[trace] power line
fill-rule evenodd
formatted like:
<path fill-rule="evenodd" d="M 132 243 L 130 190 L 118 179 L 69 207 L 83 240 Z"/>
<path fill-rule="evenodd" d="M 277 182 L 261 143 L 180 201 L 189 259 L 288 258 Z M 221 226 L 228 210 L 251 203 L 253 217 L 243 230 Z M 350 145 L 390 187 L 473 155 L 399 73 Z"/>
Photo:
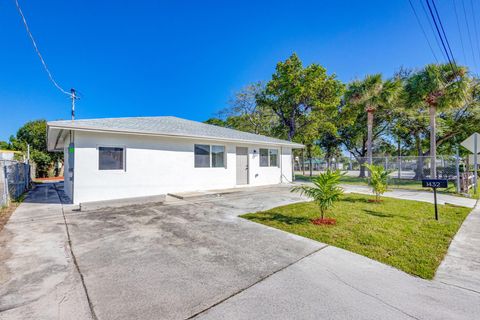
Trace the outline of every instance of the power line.
<path fill-rule="evenodd" d="M 62 92 L 63 93 L 69 96 L 72 96 L 72 94 L 63 89 L 55 80 L 46 63 L 41 54 L 34 38 L 27 23 L 26 19 L 22 11 L 18 2 L 18 0 L 14 0 L 16 5 L 17 10 L 21 17 L 26 30 L 30 38 L 34 48 L 50 80 L 56 88 Z"/>
<path fill-rule="evenodd" d="M 454 9 L 457 25 L 459 33 L 460 40 L 462 49 L 463 56 L 465 64 L 468 64 L 466 56 L 462 33 L 457 10 L 456 1 L 457 0 L 453 0 Z"/>
<path fill-rule="evenodd" d="M 450 54 L 450 56 L 453 61 L 453 64 L 456 68 L 456 62 L 450 45 L 444 29 L 442 21 L 436 7 L 435 0 L 431 0 L 432 3 L 438 20 L 444 37 L 446 43 Z M 427 4 L 428 2 L 428 0 L 427 0 Z"/>
<path fill-rule="evenodd" d="M 420 0 L 420 3 L 423 11 L 430 27 L 431 31 L 433 34 L 437 45 L 444 59 L 447 60 L 447 57 L 446 57 L 439 40 L 438 37 L 437 33 L 436 33 L 433 25 L 429 16 L 422 0 Z"/>
<path fill-rule="evenodd" d="M 442 46 L 447 57 L 447 59 L 453 71 L 455 72 L 455 68 L 452 62 L 453 59 L 450 56 L 445 43 L 442 37 L 442 34 L 439 27 L 432 9 L 428 0 L 426 0 L 427 5 L 431 16 L 438 34 L 439 35 Z"/>
<path fill-rule="evenodd" d="M 408 0 L 415 16 L 419 26 L 426 40 L 431 52 L 434 57 L 435 60 L 438 64 L 438 60 L 436 55 L 431 44 L 427 35 L 420 20 L 414 7 L 411 1 L 412 0 Z"/>
<path fill-rule="evenodd" d="M 462 6 L 464 14 L 466 24 L 467 28 L 467 32 L 471 49 L 474 63 L 474 64 L 477 69 L 477 64 L 474 50 L 470 29 L 467 16 L 465 7 L 464 0 L 462 0 Z"/>
<path fill-rule="evenodd" d="M 472 11 L 473 19 L 474 28 L 476 40 L 477 48 L 477 55 L 478 53 L 480 57 L 480 42 L 477 29 L 477 23 L 474 6 L 473 4 L 473 0 L 471 0 L 470 3 Z"/>

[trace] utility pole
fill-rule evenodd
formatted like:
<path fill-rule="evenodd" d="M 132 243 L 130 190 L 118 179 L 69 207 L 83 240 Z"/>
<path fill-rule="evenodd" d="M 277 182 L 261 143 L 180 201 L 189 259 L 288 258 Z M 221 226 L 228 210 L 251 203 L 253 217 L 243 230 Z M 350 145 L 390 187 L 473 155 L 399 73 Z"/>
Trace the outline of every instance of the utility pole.
<path fill-rule="evenodd" d="M 72 122 L 75 118 L 75 100 L 77 99 L 76 92 L 74 88 L 71 88 L 70 93 L 71 91 L 71 103 L 72 101 L 71 110 L 71 114 Z"/>

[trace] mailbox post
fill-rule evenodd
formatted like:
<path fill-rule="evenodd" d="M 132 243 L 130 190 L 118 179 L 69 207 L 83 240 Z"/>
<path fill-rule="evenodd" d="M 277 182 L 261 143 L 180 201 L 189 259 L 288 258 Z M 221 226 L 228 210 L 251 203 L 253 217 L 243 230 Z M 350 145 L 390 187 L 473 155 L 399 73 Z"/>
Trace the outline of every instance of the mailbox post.
<path fill-rule="evenodd" d="M 422 187 L 428 187 L 433 189 L 434 197 L 435 217 L 436 220 L 438 220 L 437 196 L 437 191 L 436 193 L 437 188 L 448 188 L 448 180 L 444 179 L 426 179 L 422 180 Z"/>

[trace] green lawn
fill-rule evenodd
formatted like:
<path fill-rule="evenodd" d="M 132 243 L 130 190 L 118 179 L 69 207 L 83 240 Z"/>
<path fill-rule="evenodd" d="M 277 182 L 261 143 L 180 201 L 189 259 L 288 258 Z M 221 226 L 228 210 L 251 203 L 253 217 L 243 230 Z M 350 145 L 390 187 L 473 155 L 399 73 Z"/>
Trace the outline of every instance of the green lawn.
<path fill-rule="evenodd" d="M 431 191 L 431 189 L 422 187 L 422 181 L 394 178 L 389 178 L 389 188 L 393 188 L 413 190 Z M 357 185 L 368 185 L 368 178 L 363 178 L 348 176 L 341 176 L 340 182 L 344 184 Z M 456 194 L 456 188 L 454 183 L 450 182 L 448 189 L 438 189 L 438 193 L 445 193 L 458 195 L 460 194 Z M 296 174 L 295 177 L 296 180 L 309 181 L 311 177 Z"/>
<path fill-rule="evenodd" d="M 439 207 L 440 221 L 434 221 L 433 204 L 389 198 L 383 198 L 383 203 L 371 203 L 367 201 L 371 196 L 356 194 L 349 194 L 343 196 L 327 216 L 337 219 L 337 224 L 333 226 L 319 226 L 311 223 L 310 219 L 317 217 L 319 213 L 317 206 L 312 202 L 307 202 L 278 207 L 267 211 L 247 214 L 242 217 L 250 220 L 322 242 L 352 251 L 395 267 L 411 274 L 428 279 L 433 278 L 436 270 L 443 258 L 453 237 L 471 209 L 448 205 Z"/>

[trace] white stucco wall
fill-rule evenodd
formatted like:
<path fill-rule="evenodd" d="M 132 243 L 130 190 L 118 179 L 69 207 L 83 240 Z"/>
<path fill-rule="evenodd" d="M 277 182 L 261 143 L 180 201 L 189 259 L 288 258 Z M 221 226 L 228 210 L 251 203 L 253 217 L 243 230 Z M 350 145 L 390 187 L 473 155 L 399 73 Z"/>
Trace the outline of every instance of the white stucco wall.
<path fill-rule="evenodd" d="M 255 186 L 281 183 L 281 167 L 259 167 L 259 148 L 276 148 L 280 151 L 280 147 L 226 143 L 179 138 L 169 138 L 135 135 L 86 132 L 76 131 L 75 136 L 75 162 L 74 203 L 154 195 L 178 192 L 228 188 L 236 187 L 236 146 L 243 146 L 248 147 L 249 153 L 249 185 Z M 224 145 L 226 152 L 226 168 L 194 168 L 194 144 Z M 98 170 L 98 146 L 113 146 L 125 148 L 125 170 L 114 171 L 106 170 Z M 291 181 L 291 148 L 282 148 L 282 157 L 283 175 Z"/>

